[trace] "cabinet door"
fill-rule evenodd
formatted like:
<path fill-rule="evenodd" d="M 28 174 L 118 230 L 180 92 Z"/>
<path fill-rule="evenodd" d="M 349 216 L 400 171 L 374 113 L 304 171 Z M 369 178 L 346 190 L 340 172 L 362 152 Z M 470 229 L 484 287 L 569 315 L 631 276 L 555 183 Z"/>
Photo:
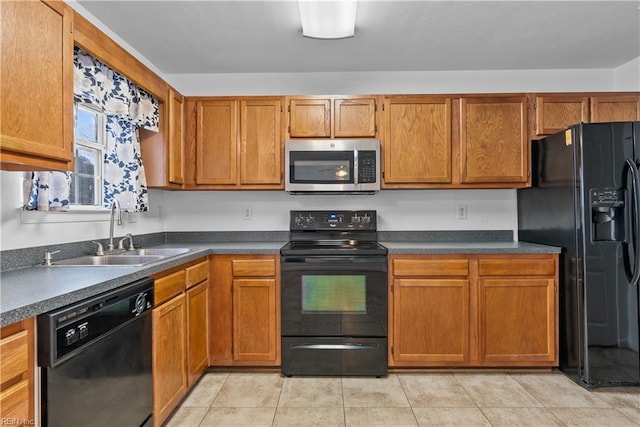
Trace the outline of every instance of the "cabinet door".
<path fill-rule="evenodd" d="M 71 30 L 73 12 L 62 2 L 20 1 L 1 1 L 0 6 L 0 54 L 1 58 L 0 71 L 3 83 L 0 87 L 0 157 L 1 169 L 16 170 L 73 170 L 73 36 Z"/>
<path fill-rule="evenodd" d="M 384 104 L 385 136 L 383 142 L 384 172 L 384 185 L 409 184 L 414 188 L 418 184 L 441 183 L 451 183 L 451 100 L 446 98 L 422 97 L 414 98 L 386 98 Z"/>
<path fill-rule="evenodd" d="M 196 184 L 235 184 L 237 180 L 237 100 L 217 100 L 215 101 L 199 101 L 196 105 L 197 112 L 196 125 Z"/>
<path fill-rule="evenodd" d="M 233 279 L 233 356 L 235 361 L 276 361 L 277 351 L 277 342 L 280 338 L 277 333 L 276 322 L 277 311 L 276 296 L 276 279 Z"/>
<path fill-rule="evenodd" d="M 168 175 L 170 183 L 180 184 L 184 184 L 184 128 L 183 124 L 184 118 L 184 97 L 173 90 L 169 90 L 168 102 L 169 104 L 169 115 L 168 119 L 169 123 L 168 148 Z"/>
<path fill-rule="evenodd" d="M 208 331 L 207 327 L 208 323 L 208 280 L 206 280 L 191 288 L 186 292 L 187 304 L 187 373 L 189 386 L 193 384 L 208 365 Z"/>
<path fill-rule="evenodd" d="M 462 183 L 517 183 L 526 184 L 528 177 L 528 150 L 526 96 L 519 97 L 462 98 L 460 106 L 461 116 L 460 127 Z"/>
<path fill-rule="evenodd" d="M 282 184 L 282 155 L 283 151 L 281 121 L 282 110 L 281 106 L 282 102 L 280 98 L 275 99 L 253 100 L 242 100 L 240 104 L 240 185 L 257 184 L 261 185 L 270 184 L 276 188 Z"/>
<path fill-rule="evenodd" d="M 556 303 L 555 280 L 550 278 L 528 278 L 524 277 L 506 278 L 487 278 L 479 280 L 478 312 L 479 318 L 479 351 L 480 363 L 484 365 L 517 366 L 552 366 L 556 358 L 555 317 Z"/>
<path fill-rule="evenodd" d="M 628 95 L 624 96 L 613 95 L 609 96 L 596 96 L 591 98 L 591 122 L 606 122 L 629 121 L 640 121 L 640 95 Z"/>
<path fill-rule="evenodd" d="M 393 326 L 392 363 L 396 366 L 424 366 L 449 364 L 453 362 L 464 362 L 469 360 L 469 281 L 465 279 L 427 279 L 414 278 L 410 279 L 396 279 L 393 283 Z"/>
<path fill-rule="evenodd" d="M 564 130 L 568 127 L 575 124 L 588 121 L 589 98 L 585 96 L 575 95 L 551 95 L 547 96 L 536 96 L 534 105 L 536 114 L 534 127 L 535 135 L 550 135 Z"/>
<path fill-rule="evenodd" d="M 184 292 L 159 307 L 153 309 L 153 400 L 154 426 L 160 426 L 181 400 L 187 389 L 186 362 L 186 343 L 185 334 L 186 316 L 185 297 Z"/>
<path fill-rule="evenodd" d="M 290 100 L 289 109 L 290 114 L 289 133 L 291 138 L 329 138 L 331 135 L 331 127 L 330 123 L 331 113 L 331 99 L 325 98 L 298 98 Z"/>
<path fill-rule="evenodd" d="M 334 100 L 333 117 L 334 137 L 375 137 L 376 133 L 376 125 L 375 121 L 376 109 L 376 103 L 375 98 L 340 98 Z"/>
<path fill-rule="evenodd" d="M 34 351 L 34 329 L 35 325 L 34 318 L 30 318 L 4 327 L 0 329 L 0 420 L 19 420 L 26 424 L 34 424 L 35 419 L 34 412 L 34 368 L 35 364 L 33 359 Z"/>

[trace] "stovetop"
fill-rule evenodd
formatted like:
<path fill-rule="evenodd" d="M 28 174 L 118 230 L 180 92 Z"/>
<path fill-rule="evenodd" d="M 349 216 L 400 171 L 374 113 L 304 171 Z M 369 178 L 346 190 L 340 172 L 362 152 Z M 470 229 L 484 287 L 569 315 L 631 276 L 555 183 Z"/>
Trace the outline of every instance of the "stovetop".
<path fill-rule="evenodd" d="M 388 250 L 377 242 L 377 215 L 375 210 L 349 211 L 342 210 L 338 211 L 290 211 L 290 237 L 291 241 L 281 248 L 280 253 L 284 255 L 386 255 Z"/>
<path fill-rule="evenodd" d="M 374 241 L 334 240 L 336 241 L 318 240 L 311 240 L 309 241 L 292 241 L 288 243 L 280 249 L 281 255 L 374 255 L 386 255 L 388 251 L 386 247 Z"/>

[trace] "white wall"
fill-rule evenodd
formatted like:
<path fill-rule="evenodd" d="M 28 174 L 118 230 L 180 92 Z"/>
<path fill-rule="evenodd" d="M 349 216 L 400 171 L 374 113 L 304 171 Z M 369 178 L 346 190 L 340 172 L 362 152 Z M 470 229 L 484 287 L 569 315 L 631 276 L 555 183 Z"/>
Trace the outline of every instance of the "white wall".
<path fill-rule="evenodd" d="M 183 94 L 189 96 L 243 95 L 296 94 L 377 94 L 432 93 L 477 93 L 553 91 L 563 92 L 580 91 L 606 91 L 613 90 L 613 71 L 605 69 L 595 70 L 506 70 L 484 71 L 406 72 L 361 72 L 327 73 L 210 74 L 166 75 L 167 81 Z"/>
<path fill-rule="evenodd" d="M 176 192 L 166 193 L 161 211 L 166 230 L 179 231 L 272 230 L 287 231 L 289 226 L 289 210 L 320 209 L 377 209 L 379 230 L 512 230 L 517 234 L 516 190 L 383 190 L 375 195 L 290 195 L 283 191 L 249 191 Z M 456 219 L 456 208 L 459 203 L 467 206 L 467 220 Z M 243 207 L 252 207 L 252 220 L 243 219 Z"/>
<path fill-rule="evenodd" d="M 640 91 L 640 56 L 622 65 L 614 70 L 613 74 L 614 80 L 613 85 L 615 91 Z"/>

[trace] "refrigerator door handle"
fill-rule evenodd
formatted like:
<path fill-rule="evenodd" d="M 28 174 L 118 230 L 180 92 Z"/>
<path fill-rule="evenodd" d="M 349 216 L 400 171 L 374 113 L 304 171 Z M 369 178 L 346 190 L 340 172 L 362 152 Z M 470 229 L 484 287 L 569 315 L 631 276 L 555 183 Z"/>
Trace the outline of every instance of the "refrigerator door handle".
<path fill-rule="evenodd" d="M 634 264 L 630 267 L 631 271 L 631 276 L 629 280 L 631 286 L 637 286 L 640 279 L 640 238 L 638 228 L 640 225 L 640 202 L 639 198 L 640 182 L 640 172 L 633 158 L 626 159 L 626 163 L 629 167 L 632 179 L 631 184 L 631 196 L 633 201 L 631 209 L 631 230 L 632 234 L 631 239 L 633 243 L 633 249 L 635 257 Z M 629 249 L 627 245 L 627 252 Z"/>

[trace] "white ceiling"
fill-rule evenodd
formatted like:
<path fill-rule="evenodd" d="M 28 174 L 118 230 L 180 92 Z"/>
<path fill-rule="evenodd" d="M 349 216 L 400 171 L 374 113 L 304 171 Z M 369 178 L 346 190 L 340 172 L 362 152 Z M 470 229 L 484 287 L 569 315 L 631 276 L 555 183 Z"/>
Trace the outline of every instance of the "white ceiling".
<path fill-rule="evenodd" d="M 516 1 L 512 0 L 492 1 L 382 1 L 360 0 L 357 7 L 356 34 L 354 38 L 338 40 L 316 40 L 302 37 L 297 1 L 131 1 L 77 0 L 83 7 L 166 74 L 379 71 L 492 70 L 528 69 L 612 69 L 640 56 L 640 0 L 609 1 Z"/>

